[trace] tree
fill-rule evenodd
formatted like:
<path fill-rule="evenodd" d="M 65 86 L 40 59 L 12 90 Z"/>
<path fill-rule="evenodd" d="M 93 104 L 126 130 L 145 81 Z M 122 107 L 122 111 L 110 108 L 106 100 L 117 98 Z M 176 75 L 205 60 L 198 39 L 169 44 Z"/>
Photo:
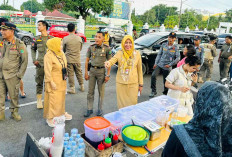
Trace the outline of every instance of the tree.
<path fill-rule="evenodd" d="M 0 10 L 5 10 L 18 11 L 18 10 L 9 5 L 4 5 L 3 3 L 0 7 Z"/>
<path fill-rule="evenodd" d="M 23 6 L 24 10 L 28 10 L 33 13 L 37 13 L 39 11 L 44 11 L 45 10 L 45 6 L 42 4 L 38 2 L 36 1 L 38 0 L 28 0 L 28 1 L 23 3 L 21 6 L 21 9 Z"/>
<path fill-rule="evenodd" d="M 9 0 L 4 0 L 3 3 L 3 5 L 8 5 Z"/>
<path fill-rule="evenodd" d="M 227 9 L 226 14 L 225 21 L 227 22 L 231 22 L 232 20 L 232 9 L 228 10 Z"/>
<path fill-rule="evenodd" d="M 96 13 L 101 14 L 105 16 L 109 16 L 113 10 L 114 4 L 114 0 L 44 0 L 44 3 L 47 9 L 48 8 L 50 10 L 58 9 L 59 10 L 63 9 L 66 11 L 75 11 L 79 13 L 75 15 L 78 18 L 80 15 L 84 18 L 82 19 L 86 19 L 89 14 L 90 16 L 90 11 L 94 13 Z"/>
<path fill-rule="evenodd" d="M 178 15 L 171 15 L 173 16 L 169 16 L 165 19 L 164 24 L 167 28 L 172 28 L 172 29 L 176 26 L 174 25 L 178 25 L 178 21 L 179 19 Z"/>

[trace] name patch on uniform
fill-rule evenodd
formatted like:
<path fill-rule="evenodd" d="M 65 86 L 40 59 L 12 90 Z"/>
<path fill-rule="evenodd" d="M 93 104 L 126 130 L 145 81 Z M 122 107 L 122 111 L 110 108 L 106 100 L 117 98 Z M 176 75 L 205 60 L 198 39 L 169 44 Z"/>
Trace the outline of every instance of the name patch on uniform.
<path fill-rule="evenodd" d="M 165 51 L 167 51 L 167 49 L 165 48 L 162 49 Z"/>
<path fill-rule="evenodd" d="M 175 50 L 170 50 L 170 52 L 175 52 Z"/>
<path fill-rule="evenodd" d="M 38 38 L 37 42 L 43 41 L 39 39 Z"/>
<path fill-rule="evenodd" d="M 105 56 L 105 54 L 100 54 L 100 56 Z"/>

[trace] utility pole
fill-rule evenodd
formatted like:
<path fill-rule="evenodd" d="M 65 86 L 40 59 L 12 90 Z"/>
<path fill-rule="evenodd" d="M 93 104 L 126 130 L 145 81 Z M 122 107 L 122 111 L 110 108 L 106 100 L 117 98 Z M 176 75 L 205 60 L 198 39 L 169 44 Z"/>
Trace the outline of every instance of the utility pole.
<path fill-rule="evenodd" d="M 182 9 L 183 0 L 181 0 L 180 7 L 179 16 L 178 27 L 180 28 L 181 13 Z"/>
<path fill-rule="evenodd" d="M 208 28 L 210 20 L 210 14 L 209 12 L 209 16 L 207 24 L 207 31 L 208 29 Z"/>

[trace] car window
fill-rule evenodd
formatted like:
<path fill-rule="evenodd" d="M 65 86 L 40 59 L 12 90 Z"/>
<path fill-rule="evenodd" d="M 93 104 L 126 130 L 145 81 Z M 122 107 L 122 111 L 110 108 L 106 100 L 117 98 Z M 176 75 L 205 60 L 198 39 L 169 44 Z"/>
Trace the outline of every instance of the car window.
<path fill-rule="evenodd" d="M 54 30 L 61 31 L 65 31 L 65 27 L 57 26 L 56 27 L 55 25 Z"/>
<path fill-rule="evenodd" d="M 229 35 L 231 34 L 222 34 L 217 37 L 219 38 L 224 38 Z"/>
<path fill-rule="evenodd" d="M 148 34 L 146 35 L 145 35 L 135 40 L 135 44 L 144 46 L 148 47 L 152 45 L 153 43 L 157 41 L 162 37 L 164 36 L 153 34 Z"/>

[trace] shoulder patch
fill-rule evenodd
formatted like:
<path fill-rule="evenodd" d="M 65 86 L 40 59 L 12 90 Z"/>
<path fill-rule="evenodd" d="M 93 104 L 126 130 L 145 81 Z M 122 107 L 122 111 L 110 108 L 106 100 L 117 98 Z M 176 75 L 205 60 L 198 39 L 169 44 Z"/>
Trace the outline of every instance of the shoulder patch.
<path fill-rule="evenodd" d="M 22 49 L 20 49 L 20 53 L 22 53 L 23 55 L 24 51 L 23 49 Z"/>

